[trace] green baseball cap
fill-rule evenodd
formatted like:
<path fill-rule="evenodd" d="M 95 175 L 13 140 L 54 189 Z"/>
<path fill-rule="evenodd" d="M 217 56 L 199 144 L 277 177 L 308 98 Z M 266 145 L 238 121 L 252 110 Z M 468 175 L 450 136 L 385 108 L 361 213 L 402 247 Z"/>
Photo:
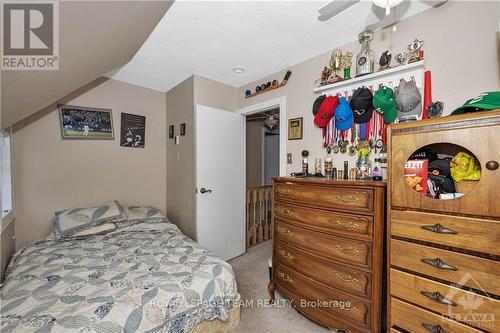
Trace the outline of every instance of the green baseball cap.
<path fill-rule="evenodd" d="M 397 116 L 396 101 L 395 95 L 392 89 L 385 86 L 381 86 L 375 93 L 373 97 L 373 106 L 376 108 L 377 112 L 382 113 L 383 117 L 385 123 L 391 123 L 395 120 Z"/>
<path fill-rule="evenodd" d="M 454 115 L 479 111 L 488 110 L 500 109 L 500 91 L 494 91 L 492 92 L 487 92 L 480 94 L 480 95 L 465 102 L 465 104 L 452 112 L 451 115 Z"/>

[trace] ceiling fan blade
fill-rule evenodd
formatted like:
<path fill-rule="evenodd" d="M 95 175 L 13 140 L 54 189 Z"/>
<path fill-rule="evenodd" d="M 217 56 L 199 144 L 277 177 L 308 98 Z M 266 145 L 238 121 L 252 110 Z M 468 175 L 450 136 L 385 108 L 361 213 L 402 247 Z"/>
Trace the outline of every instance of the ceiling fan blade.
<path fill-rule="evenodd" d="M 340 13 L 355 4 L 359 2 L 361 0 L 335 0 L 324 6 L 318 10 L 320 14 L 318 18 L 318 20 L 322 21 L 326 21 Z"/>

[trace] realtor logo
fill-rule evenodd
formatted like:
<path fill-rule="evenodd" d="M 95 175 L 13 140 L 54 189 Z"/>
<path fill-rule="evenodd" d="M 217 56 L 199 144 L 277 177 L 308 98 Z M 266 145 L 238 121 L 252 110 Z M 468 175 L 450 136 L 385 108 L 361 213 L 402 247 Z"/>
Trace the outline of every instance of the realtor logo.
<path fill-rule="evenodd" d="M 58 6 L 57 2 L 17 2 L 2 2 L 2 15 L 3 20 L 2 29 L 2 33 L 3 37 L 1 67 L 4 70 L 58 70 Z"/>
<path fill-rule="evenodd" d="M 484 311 L 483 305 L 490 297 L 477 281 L 470 273 L 466 273 L 454 288 L 451 288 L 445 298 L 448 302 L 448 312 L 447 317 L 451 318 L 471 326 L 482 328 L 487 330 L 494 329 L 495 325 L 495 314 L 488 311 Z M 463 287 L 466 285 L 481 292 L 481 295 L 471 290 L 467 290 Z"/>

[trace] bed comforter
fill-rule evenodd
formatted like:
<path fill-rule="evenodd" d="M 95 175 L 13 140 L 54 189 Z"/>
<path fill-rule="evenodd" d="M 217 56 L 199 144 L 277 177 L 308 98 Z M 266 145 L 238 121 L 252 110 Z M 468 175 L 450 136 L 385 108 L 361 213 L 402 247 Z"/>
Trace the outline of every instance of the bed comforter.
<path fill-rule="evenodd" d="M 0 325 L 1 332 L 163 332 L 188 332 L 197 324 L 205 320 L 221 319 L 226 321 L 237 295 L 237 287 L 231 266 L 215 256 L 181 233 L 177 227 L 170 223 L 139 223 L 104 235 L 80 237 L 60 240 L 46 240 L 37 242 L 19 251 L 11 261 L 7 269 L 7 276 L 1 292 Z"/>

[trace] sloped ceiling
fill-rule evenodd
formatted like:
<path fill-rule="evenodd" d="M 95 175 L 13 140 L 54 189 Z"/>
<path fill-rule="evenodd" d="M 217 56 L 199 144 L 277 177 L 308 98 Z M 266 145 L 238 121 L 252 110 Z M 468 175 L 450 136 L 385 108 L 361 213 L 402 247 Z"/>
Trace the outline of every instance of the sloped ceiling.
<path fill-rule="evenodd" d="M 171 5 L 172 1 L 60 1 L 59 6 L 59 71 L 2 71 L 1 76 L 2 112 L 2 127 L 8 126 L 23 119 L 100 76 L 122 66 L 130 60 L 141 46 Z"/>

